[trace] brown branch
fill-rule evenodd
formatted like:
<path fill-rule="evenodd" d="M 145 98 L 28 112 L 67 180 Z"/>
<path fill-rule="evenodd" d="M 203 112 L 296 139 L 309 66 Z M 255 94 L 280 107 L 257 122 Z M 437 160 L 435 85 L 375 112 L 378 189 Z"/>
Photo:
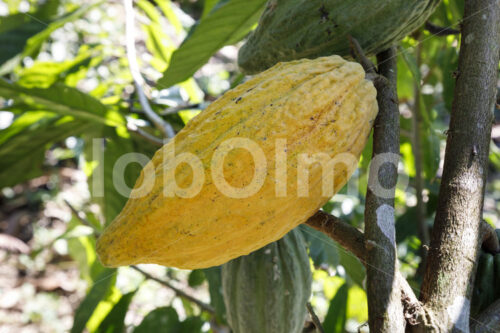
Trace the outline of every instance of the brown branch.
<path fill-rule="evenodd" d="M 471 328 L 470 333 L 493 333 L 498 332 L 498 328 L 500 327 L 500 299 L 499 299 L 487 308 L 476 318 L 471 320 Z"/>
<path fill-rule="evenodd" d="M 399 112 L 396 88 L 396 52 L 394 47 L 377 55 L 377 59 L 379 66 L 378 71 L 386 80 L 375 79 L 374 83 L 377 89 L 377 100 L 379 107 L 379 112 L 374 124 L 373 143 L 373 158 L 380 160 L 380 164 L 373 161 L 370 166 L 368 185 L 365 208 L 365 232 L 366 242 L 377 246 L 369 247 L 366 256 L 367 266 L 367 288 L 370 332 L 404 332 L 405 323 L 404 312 L 401 301 L 402 297 L 401 290 L 393 287 L 398 274 L 398 267 L 395 238 L 395 227 L 394 204 L 395 188 L 397 181 L 397 167 L 399 159 Z M 381 270 L 386 273 L 380 275 Z"/>
<path fill-rule="evenodd" d="M 315 229 L 325 234 L 337 242 L 346 249 L 354 254 L 360 261 L 365 262 L 365 241 L 363 233 L 354 227 L 338 218 L 323 211 L 319 211 L 307 220 L 306 224 Z"/>
<path fill-rule="evenodd" d="M 315 313 L 310 302 L 307 302 L 306 305 L 308 311 L 311 317 L 312 321 L 316 328 L 317 332 L 321 333 L 325 333 L 323 328 L 319 319 Z"/>
<path fill-rule="evenodd" d="M 425 24 L 425 29 L 433 35 L 441 37 L 444 36 L 452 35 L 456 35 L 460 34 L 460 31 L 449 27 L 442 27 L 434 24 L 428 21 Z"/>
<path fill-rule="evenodd" d="M 492 112 L 495 100 L 500 39 L 500 8 L 495 0 L 466 0 L 462 29 L 462 36 L 457 79 L 448 135 L 440 192 L 426 270 L 422 286 L 421 298 L 427 309 L 440 319 L 439 328 L 444 331 L 469 331 L 468 317 L 470 306 L 471 291 L 475 274 L 476 259 L 481 241 L 480 228 L 488 161 L 489 147 L 493 117 Z"/>
<path fill-rule="evenodd" d="M 368 265 L 366 261 L 365 238 L 364 234 L 354 227 L 338 218 L 323 211 L 319 211 L 307 220 L 306 224 L 315 229 L 325 234 L 338 243 L 345 249 L 349 251 L 357 257 L 365 266 Z M 408 323 L 413 325 L 417 322 L 422 321 L 425 316 L 425 311 L 406 279 L 397 271 L 396 276 L 397 282 L 401 290 L 401 301 L 403 305 L 403 314 Z M 385 275 L 384 271 L 378 269 L 380 275 Z"/>
<path fill-rule="evenodd" d="M 205 303 L 186 293 L 180 289 L 174 286 L 167 281 L 158 278 L 144 271 L 136 266 L 129 266 L 133 269 L 141 273 L 148 279 L 155 281 L 164 286 L 165 286 L 175 292 L 176 295 L 187 300 L 188 301 L 193 303 L 197 305 L 200 309 L 213 315 L 215 314 L 215 310 L 208 304 Z"/>

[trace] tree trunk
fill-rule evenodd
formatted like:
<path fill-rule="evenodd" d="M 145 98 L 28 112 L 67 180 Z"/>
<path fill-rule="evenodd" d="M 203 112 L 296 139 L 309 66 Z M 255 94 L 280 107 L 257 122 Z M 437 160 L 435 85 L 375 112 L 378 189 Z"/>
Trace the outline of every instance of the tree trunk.
<path fill-rule="evenodd" d="M 480 227 L 488 162 L 488 157 L 496 89 L 500 36 L 500 2 L 496 0 L 466 0 L 464 17 L 462 27 L 462 37 L 457 80 L 445 155 L 444 168 L 434 226 L 425 274 L 420 297 L 426 308 L 432 314 L 440 330 L 469 332 L 469 318 L 470 300 L 478 251 L 480 244 Z"/>

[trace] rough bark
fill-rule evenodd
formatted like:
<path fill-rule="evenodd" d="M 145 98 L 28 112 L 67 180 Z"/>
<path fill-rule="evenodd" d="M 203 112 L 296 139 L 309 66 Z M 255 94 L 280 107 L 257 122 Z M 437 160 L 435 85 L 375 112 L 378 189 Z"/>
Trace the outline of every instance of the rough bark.
<path fill-rule="evenodd" d="M 379 112 L 374 124 L 373 143 L 373 160 L 370 166 L 369 175 L 369 181 L 365 209 L 365 221 L 367 284 L 369 321 L 370 332 L 404 332 L 405 323 L 401 301 L 402 295 L 396 279 L 398 269 L 395 238 L 394 196 L 397 179 L 397 162 L 399 158 L 399 112 L 396 88 L 396 53 L 394 47 L 377 55 L 379 74 L 386 78 L 389 84 L 380 85 L 378 80 L 374 81 L 378 91 L 377 98 L 379 106 Z"/>
<path fill-rule="evenodd" d="M 500 30 L 500 2 L 496 0 L 466 0 L 462 29 L 462 38 L 457 79 L 448 135 L 442 181 L 426 270 L 422 287 L 421 298 L 425 306 L 434 316 L 438 323 L 434 330 L 451 331 L 469 331 L 469 314 L 471 289 L 474 277 L 476 260 L 481 240 L 480 227 L 486 177 L 488 156 L 496 88 Z"/>

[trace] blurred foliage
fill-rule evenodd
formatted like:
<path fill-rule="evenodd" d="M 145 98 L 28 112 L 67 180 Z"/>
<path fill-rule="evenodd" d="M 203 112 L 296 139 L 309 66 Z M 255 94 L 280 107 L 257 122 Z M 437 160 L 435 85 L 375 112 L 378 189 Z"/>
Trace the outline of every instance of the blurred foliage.
<path fill-rule="evenodd" d="M 71 322 L 47 329 L 51 331 L 92 332 L 150 332 L 227 332 L 219 267 L 189 271 L 145 265 L 152 274 L 210 305 L 215 313 L 201 311 L 196 305 L 129 268 L 108 269 L 101 266 L 95 252 L 95 235 L 118 214 L 144 163 L 153 156 L 157 147 L 136 129 L 157 137 L 161 134 L 142 112 L 128 67 L 124 43 L 124 12 L 121 2 L 80 2 L 72 0 L 13 0 L 0 3 L 0 43 L 4 48 L 0 56 L 0 95 L 2 106 L 0 113 L 0 219 L 13 215 L 18 200 L 32 213 L 57 206 L 64 212 L 59 218 L 61 228 L 51 232 L 54 223 L 45 225 L 39 215 L 29 215 L 33 225 L 25 235 L 15 235 L 32 246 L 31 254 L 19 255 L 18 267 L 34 275 L 52 265 L 70 265 L 77 268 L 79 281 L 83 283 Z M 237 50 L 246 34 L 254 27 L 265 4 L 263 0 L 207 0 L 201 1 L 139 0 L 135 2 L 138 62 L 145 78 L 152 108 L 177 130 L 222 93 L 245 79 L 236 66 Z M 401 115 L 401 180 L 396 199 L 398 249 L 402 270 L 418 292 L 421 241 L 418 234 L 415 188 L 417 163 L 423 170 L 425 216 L 423 221 L 430 229 L 435 212 L 442 158 L 453 95 L 458 56 L 459 36 L 435 37 L 422 28 L 403 40 L 398 47 L 398 87 Z M 300 226 L 308 244 L 314 275 L 312 303 L 328 332 L 355 332 L 367 319 L 367 303 L 364 288 L 365 270 L 359 260 L 323 234 L 305 226 Z M 323 208 L 359 228 L 363 228 L 363 209 L 371 147 L 369 142 L 353 179 Z M 489 183 L 485 203 L 485 219 L 499 227 L 500 189 L 500 137 L 499 133 L 491 146 Z M 429 21 L 440 26 L 457 28 L 463 12 L 463 0 L 444 0 Z M 45 328 L 46 313 L 27 310 L 30 322 Z M 117 175 L 114 165 L 122 155 L 135 152 L 131 162 Z M 63 173 L 69 169 L 80 171 L 84 179 L 66 181 Z M 80 211 L 78 215 L 67 208 L 66 200 Z M 422 160 L 415 160 L 415 147 L 420 147 Z M 420 120 L 417 127 L 412 122 L 416 111 Z M 54 264 L 56 256 L 70 258 Z M 419 132 L 420 142 L 414 141 L 415 131 Z M 0 233 L 9 232 L 2 223 Z"/>

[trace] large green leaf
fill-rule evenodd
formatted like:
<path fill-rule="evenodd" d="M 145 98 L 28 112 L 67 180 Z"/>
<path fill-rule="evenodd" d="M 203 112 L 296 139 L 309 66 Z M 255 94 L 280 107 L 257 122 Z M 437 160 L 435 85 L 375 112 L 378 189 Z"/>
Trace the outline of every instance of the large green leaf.
<path fill-rule="evenodd" d="M 213 54 L 225 45 L 233 44 L 243 38 L 257 21 L 264 8 L 266 0 L 231 0 L 226 3 L 203 18 L 193 31 L 182 44 L 179 49 L 174 52 L 169 66 L 163 76 L 158 82 L 158 87 L 162 88 L 166 88 L 185 80 L 192 76 L 200 67 L 206 63 Z"/>
<path fill-rule="evenodd" d="M 28 88 L 0 79 L 0 96 L 6 98 L 12 99 L 17 103 L 26 104 L 34 110 L 52 111 L 64 115 L 70 115 L 83 120 L 90 121 L 113 126 L 125 126 L 125 118 L 117 112 L 108 108 L 91 96 L 82 92 L 75 88 L 69 87 L 61 83 L 56 83 L 47 88 Z"/>
<path fill-rule="evenodd" d="M 135 327 L 132 333 L 139 333 L 162 332 L 175 332 L 179 325 L 179 320 L 178 315 L 175 309 L 171 307 L 162 307 L 154 310 L 147 314 L 139 326 Z"/>
<path fill-rule="evenodd" d="M 70 333 L 78 333 L 83 332 L 87 323 L 100 301 L 107 296 L 110 289 L 114 284 L 116 279 L 116 269 L 105 269 L 99 276 L 97 280 L 96 280 L 84 299 L 80 304 L 75 313 L 73 326 Z"/>
<path fill-rule="evenodd" d="M 323 323 L 323 327 L 325 332 L 334 333 L 340 333 L 344 332 L 346 322 L 347 318 L 347 307 L 348 293 L 349 287 L 347 283 L 344 283 L 337 291 L 334 297 L 330 302 L 329 308 L 327 314 Z"/>
<path fill-rule="evenodd" d="M 212 268 L 203 269 L 204 272 L 209 285 L 210 303 L 215 309 L 217 319 L 219 323 L 226 323 L 226 311 L 224 302 L 222 294 L 222 283 L 221 266 L 211 267 Z"/>
<path fill-rule="evenodd" d="M 51 21 L 46 21 L 48 13 L 54 10 L 43 6 L 38 13 L 31 15 L 27 15 L 23 13 L 14 14 L 0 19 L 0 44 L 3 48 L 0 57 L 0 65 L 10 60 L 8 64 L 0 70 L 3 73 L 10 71 L 24 57 L 29 56 L 34 57 L 38 52 L 41 46 L 53 31 L 78 18 L 85 14 L 92 8 L 101 3 L 100 1 L 90 5 L 84 5 L 79 7 L 75 10 Z M 50 0 L 47 5 L 53 5 Z"/>
<path fill-rule="evenodd" d="M 124 332 L 125 324 L 124 320 L 130 304 L 137 290 L 123 295 L 120 299 L 114 306 L 113 308 L 103 320 L 95 332 L 102 333 L 120 333 Z"/>
<path fill-rule="evenodd" d="M 70 136 L 78 135 L 84 131 L 90 126 L 88 122 L 73 119 L 70 117 L 63 117 L 51 115 L 43 112 L 28 112 L 17 118 L 11 126 L 5 130 L 0 132 L 0 171 L 0 188 L 14 185 L 41 175 L 43 171 L 42 167 L 46 149 L 52 144 L 63 140 Z"/>
<path fill-rule="evenodd" d="M 309 248 L 309 254 L 314 263 L 316 267 L 326 264 L 332 267 L 336 267 L 339 263 L 339 254 L 334 242 L 330 238 L 324 234 L 302 223 L 299 227 Z"/>
<path fill-rule="evenodd" d="M 88 132 L 86 136 L 86 147 L 85 151 L 86 159 L 92 167 L 92 172 L 86 172 L 89 176 L 89 187 L 93 201 L 99 204 L 106 224 L 110 223 L 119 213 L 128 199 L 129 190 L 133 187 L 143 166 L 152 153 L 146 149 L 151 146 L 134 140 L 130 137 L 122 133 L 123 137 L 117 133 L 114 128 L 108 127 L 101 127 L 92 132 Z M 116 162 L 123 157 L 128 163 L 125 170 L 119 170 L 119 166 Z"/>

